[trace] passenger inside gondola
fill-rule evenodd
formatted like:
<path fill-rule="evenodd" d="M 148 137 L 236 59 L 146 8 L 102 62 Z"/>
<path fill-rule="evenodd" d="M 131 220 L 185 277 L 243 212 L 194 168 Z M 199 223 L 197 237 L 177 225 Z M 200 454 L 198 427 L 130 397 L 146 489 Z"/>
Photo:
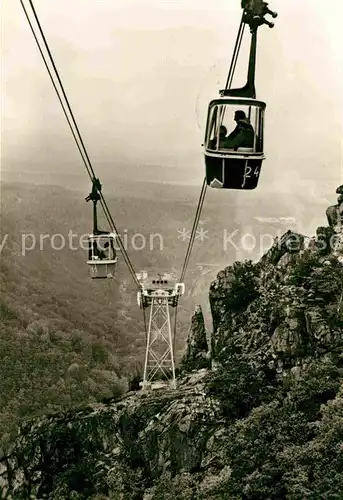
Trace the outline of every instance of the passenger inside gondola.
<path fill-rule="evenodd" d="M 102 256 L 100 256 L 100 259 L 112 260 L 114 259 L 116 254 L 115 250 L 113 246 L 113 242 L 112 241 L 110 242 L 107 241 L 104 245 L 102 252 Z"/>
<path fill-rule="evenodd" d="M 250 123 L 249 119 L 246 117 L 245 112 L 241 110 L 237 110 L 235 113 L 234 119 L 237 123 L 236 127 L 223 141 L 222 148 L 228 149 L 232 149 L 236 150 L 241 147 L 246 148 L 253 148 L 254 144 L 254 130 Z"/>
<path fill-rule="evenodd" d="M 89 260 L 99 259 L 101 260 L 106 259 L 108 258 L 106 254 L 107 253 L 105 250 L 101 249 L 101 247 L 98 243 L 100 242 L 92 241 L 94 242 L 90 242 L 89 249 Z M 105 246 L 108 245 L 108 243 L 105 243 Z"/>
<path fill-rule="evenodd" d="M 98 258 L 101 260 L 108 260 L 108 248 L 109 244 L 110 243 L 106 242 L 103 247 L 103 249 L 101 245 L 100 246 L 99 244 L 100 248 L 98 246 Z"/>
<path fill-rule="evenodd" d="M 219 149 L 225 147 L 225 143 L 227 131 L 227 129 L 225 126 L 221 125 L 219 131 Z M 214 137 L 210 142 L 210 148 L 212 149 L 216 149 L 217 143 L 217 137 Z"/>

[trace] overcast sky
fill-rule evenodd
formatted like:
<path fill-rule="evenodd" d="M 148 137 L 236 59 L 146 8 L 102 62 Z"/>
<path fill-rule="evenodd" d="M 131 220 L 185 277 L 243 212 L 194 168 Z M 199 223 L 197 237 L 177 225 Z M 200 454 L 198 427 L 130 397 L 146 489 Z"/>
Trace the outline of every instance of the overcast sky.
<path fill-rule="evenodd" d="M 208 103 L 224 85 L 241 15 L 240 0 L 35 0 L 35 6 L 90 156 L 99 169 L 120 168 L 120 162 L 160 165 L 164 169 L 177 167 L 193 173 L 195 183 L 200 182 L 205 172 L 201 147 Z M 280 15 L 275 21 L 275 28 L 262 27 L 259 32 L 256 84 L 257 97 L 267 102 L 265 145 L 267 158 L 263 173 L 264 187 L 292 189 L 295 182 L 320 190 L 323 185 L 337 185 L 343 182 L 343 69 L 342 0 L 273 0 L 269 6 Z M 2 169 L 16 171 L 24 167 L 35 172 L 60 169 L 81 168 L 80 157 L 21 7 L 19 0 L 3 0 L 2 8 Z M 235 87 L 245 83 L 246 61 L 243 56 Z"/>

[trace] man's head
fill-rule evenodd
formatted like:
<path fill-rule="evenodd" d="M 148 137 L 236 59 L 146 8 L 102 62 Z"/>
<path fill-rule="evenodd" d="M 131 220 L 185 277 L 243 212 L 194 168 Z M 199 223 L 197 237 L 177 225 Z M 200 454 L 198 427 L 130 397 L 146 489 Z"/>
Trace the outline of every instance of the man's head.
<path fill-rule="evenodd" d="M 234 118 L 235 121 L 238 122 L 241 120 L 245 120 L 246 118 L 245 112 L 241 110 L 237 110 L 235 113 Z"/>

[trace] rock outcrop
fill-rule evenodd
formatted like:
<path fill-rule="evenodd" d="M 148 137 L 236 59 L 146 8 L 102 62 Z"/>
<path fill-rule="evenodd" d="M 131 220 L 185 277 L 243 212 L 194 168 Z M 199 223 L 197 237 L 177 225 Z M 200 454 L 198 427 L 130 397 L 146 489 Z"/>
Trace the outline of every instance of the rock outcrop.
<path fill-rule="evenodd" d="M 332 249 L 333 254 L 337 257 L 339 261 L 343 264 L 343 184 L 337 188 L 336 192 L 339 196 L 338 197 L 337 204 L 329 207 L 326 212 L 328 222 L 333 234 L 332 234 L 330 243 L 329 245 Z"/>
<path fill-rule="evenodd" d="M 208 345 L 206 336 L 206 332 L 203 314 L 200 306 L 197 306 L 196 310 L 191 320 L 191 325 L 187 341 L 187 347 L 186 352 L 181 362 L 181 369 L 188 371 L 201 369 L 210 367 L 210 354 L 208 350 Z"/>
<path fill-rule="evenodd" d="M 214 327 L 212 338 L 212 357 L 219 361 L 231 351 L 247 354 L 274 369 L 281 374 L 286 367 L 300 372 L 301 366 L 306 366 L 307 357 L 319 356 L 341 344 L 342 340 L 343 313 L 341 304 L 343 291 L 342 270 L 342 240 L 343 236 L 342 213 L 342 202 L 327 210 L 329 226 L 318 228 L 316 237 L 308 239 L 301 235 L 288 231 L 280 239 L 276 239 L 273 245 L 255 266 L 250 262 L 236 263 L 218 274 L 210 289 L 210 298 Z M 337 321 L 328 322 L 328 318 L 336 311 Z M 343 190 L 342 185 L 336 192 Z"/>

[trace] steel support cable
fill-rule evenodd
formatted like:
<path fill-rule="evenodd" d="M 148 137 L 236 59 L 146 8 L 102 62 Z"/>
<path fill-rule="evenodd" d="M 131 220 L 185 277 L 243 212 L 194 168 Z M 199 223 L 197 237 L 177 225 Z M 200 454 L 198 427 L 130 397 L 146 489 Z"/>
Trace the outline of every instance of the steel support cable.
<path fill-rule="evenodd" d="M 134 281 L 139 290 L 141 290 L 141 286 L 137 278 L 134 268 L 126 251 L 123 243 L 120 237 L 112 216 L 107 204 L 102 193 L 100 191 L 100 201 L 106 217 L 110 226 L 114 231 L 116 235 L 116 239 L 118 239 L 118 243 L 123 256 L 126 263 L 128 267 Z"/>
<path fill-rule="evenodd" d="M 89 157 L 84 144 L 78 127 L 74 116 L 72 111 L 68 100 L 61 80 L 55 64 L 45 36 L 40 23 L 32 1 L 33 0 L 29 0 L 30 5 L 35 18 L 36 22 L 44 43 L 46 49 L 48 53 L 49 57 L 62 91 L 65 100 L 69 111 L 73 121 L 79 139 L 84 151 L 85 155 L 87 159 L 89 168 L 94 178 L 96 177 Z M 22 0 L 21 1 L 22 4 Z"/>
<path fill-rule="evenodd" d="M 241 47 L 243 36 L 244 34 L 245 24 L 243 24 L 240 37 L 239 44 L 234 63 L 233 68 L 229 82 L 229 85 L 228 87 L 230 90 L 232 83 L 235 72 L 238 58 Z"/>
<path fill-rule="evenodd" d="M 186 254 L 184 263 L 180 279 L 180 282 L 183 282 L 191 253 L 193 246 L 195 238 L 197 228 L 201 213 L 204 201 L 207 185 L 206 178 L 205 176 L 203 183 L 202 189 L 200 195 L 198 204 L 194 220 L 190 239 Z"/>
<path fill-rule="evenodd" d="M 145 337 L 145 342 L 147 343 L 148 334 L 147 325 L 146 317 L 145 308 L 142 302 L 143 318 L 144 323 Z M 143 299 L 142 297 L 142 301 L 143 303 Z"/>
<path fill-rule="evenodd" d="M 41 35 L 55 73 L 57 79 L 61 88 L 62 93 L 65 100 L 80 142 L 83 149 L 83 154 L 82 152 L 69 118 L 53 78 L 38 40 L 24 4 L 22 0 L 20 0 L 23 9 L 34 37 L 53 85 L 58 97 L 75 141 L 87 171 L 92 182 L 93 182 L 96 177 L 78 127 L 63 86 L 46 39 L 34 7 L 31 0 L 29 2 L 39 29 Z M 102 193 L 100 191 L 101 204 L 108 222 L 112 230 L 116 233 L 121 251 L 135 283 L 138 288 L 141 289 L 140 284 L 136 276 L 134 269 L 121 240 L 115 224 Z"/>
<path fill-rule="evenodd" d="M 193 224 L 192 231 L 184 262 L 180 278 L 180 282 L 183 283 L 188 265 L 195 238 L 196 232 L 202 209 L 206 193 L 207 187 L 207 182 L 205 176 L 203 183 L 196 212 Z M 178 302 L 175 309 L 174 324 L 173 351 L 174 357 L 175 355 L 176 332 L 177 326 L 177 322 Z"/>
<path fill-rule="evenodd" d="M 184 280 L 185 275 L 193 245 L 196 233 L 197 228 L 201 213 L 205 197 L 207 186 L 207 181 L 205 176 L 203 183 L 195 216 L 192 229 L 191 235 L 184 262 L 181 274 L 180 280 L 181 284 Z"/>
<path fill-rule="evenodd" d="M 175 350 L 176 338 L 177 320 L 178 304 L 177 302 L 175 309 L 174 320 L 173 337 L 173 354 L 175 360 Z"/>
<path fill-rule="evenodd" d="M 236 65 L 241 45 L 243 35 L 245 26 L 243 22 L 245 11 L 244 11 L 242 15 L 241 22 L 239 28 L 238 33 L 235 44 L 233 55 L 232 57 L 228 75 L 225 87 L 225 91 L 226 90 L 231 87 L 232 80 Z"/>
<path fill-rule="evenodd" d="M 84 164 L 90 176 L 91 176 L 90 170 L 79 144 L 66 110 L 58 91 L 57 87 L 45 58 L 45 56 L 42 50 L 38 40 L 31 22 L 25 7 L 22 0 L 20 0 L 23 9 L 29 25 L 41 55 L 44 63 L 47 70 L 60 103 L 67 121 L 73 136 L 78 149 L 82 158 Z"/>

